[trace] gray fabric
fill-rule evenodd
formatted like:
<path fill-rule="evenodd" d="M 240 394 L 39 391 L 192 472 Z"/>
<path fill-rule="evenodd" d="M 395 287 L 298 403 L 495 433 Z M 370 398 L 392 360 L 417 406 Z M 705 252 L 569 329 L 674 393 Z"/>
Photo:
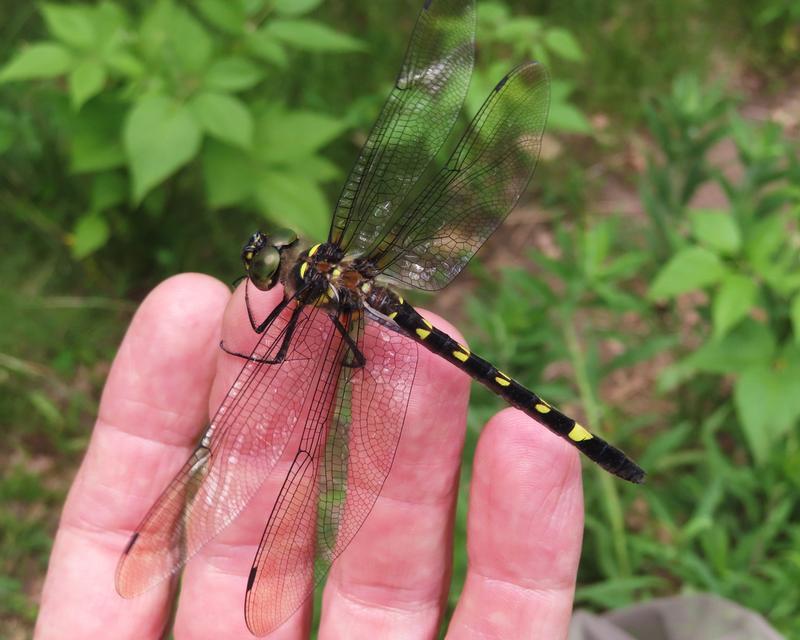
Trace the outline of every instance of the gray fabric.
<path fill-rule="evenodd" d="M 578 610 L 573 616 L 567 640 L 785 640 L 761 616 L 734 603 L 714 595 L 696 595 L 658 599 L 600 615 Z"/>

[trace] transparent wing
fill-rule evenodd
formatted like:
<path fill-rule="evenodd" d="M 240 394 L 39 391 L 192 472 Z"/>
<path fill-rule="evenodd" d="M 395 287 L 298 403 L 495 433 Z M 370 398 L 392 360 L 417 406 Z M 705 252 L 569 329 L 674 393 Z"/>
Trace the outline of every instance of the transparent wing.
<path fill-rule="evenodd" d="M 417 345 L 410 339 L 361 316 L 350 318 L 349 331 L 367 360 L 364 367 L 356 369 L 341 366 L 342 360 L 351 358 L 341 340 L 327 369 L 326 378 L 330 384 L 319 385 L 312 413 L 317 418 L 308 422 L 300 446 L 269 519 L 248 582 L 245 610 L 248 627 L 255 635 L 265 635 L 278 627 L 298 609 L 313 591 L 316 584 L 323 579 L 334 560 L 349 544 L 369 514 L 391 468 L 402 427 L 416 369 Z"/>
<path fill-rule="evenodd" d="M 549 79 L 545 68 L 536 63 L 529 63 L 516 68 L 499 82 L 471 123 L 445 166 L 403 212 L 401 221 L 372 253 L 372 258 L 385 276 L 401 284 L 425 290 L 434 290 L 444 287 L 457 275 L 513 208 L 533 175 L 537 162 L 549 107 Z"/>
<path fill-rule="evenodd" d="M 402 66 L 393 88 L 344 186 L 335 211 L 328 240 L 350 252 L 357 253 L 370 247 L 374 239 L 380 236 L 401 202 L 445 141 L 456 120 L 466 94 L 474 60 L 475 0 L 426 0 L 417 20 Z"/>
<path fill-rule="evenodd" d="M 136 530 L 118 565 L 116 577 L 116 589 L 123 597 L 132 597 L 148 589 L 183 566 L 187 560 L 235 519 L 255 494 L 278 460 L 299 418 L 307 391 L 319 377 L 315 355 L 329 337 L 331 326 L 329 318 L 313 309 L 304 308 L 298 317 L 294 338 L 284 361 L 274 365 L 247 361 L 220 406 L 196 450 L 155 503 Z M 293 309 L 291 304 L 266 331 L 252 353 L 253 358 L 273 358 L 281 344 Z"/>

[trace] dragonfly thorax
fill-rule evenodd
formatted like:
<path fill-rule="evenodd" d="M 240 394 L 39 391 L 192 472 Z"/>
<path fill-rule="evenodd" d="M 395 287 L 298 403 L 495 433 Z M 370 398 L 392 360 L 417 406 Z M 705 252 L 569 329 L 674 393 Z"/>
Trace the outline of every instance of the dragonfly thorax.
<path fill-rule="evenodd" d="M 338 311 L 360 309 L 363 305 L 364 296 L 371 291 L 373 278 L 367 263 L 349 256 L 345 256 L 339 247 L 332 243 L 323 243 L 314 245 L 299 255 L 295 267 L 290 270 L 288 280 L 284 283 L 290 296 L 295 293 L 307 303 L 321 306 L 334 308 Z"/>

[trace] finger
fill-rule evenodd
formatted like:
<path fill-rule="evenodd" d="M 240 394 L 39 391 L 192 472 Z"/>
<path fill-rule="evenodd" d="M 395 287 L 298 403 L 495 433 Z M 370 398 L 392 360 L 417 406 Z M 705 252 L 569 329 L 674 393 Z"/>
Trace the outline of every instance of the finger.
<path fill-rule="evenodd" d="M 213 377 L 216 353 L 208 346 L 218 341 L 221 312 L 229 296 L 226 286 L 210 277 L 186 273 L 163 282 L 146 298 L 135 315 L 115 359 L 103 392 L 98 417 L 87 453 L 66 502 L 51 557 L 36 629 L 36 638 L 159 638 L 169 614 L 169 585 L 164 584 L 134 600 L 123 600 L 114 589 L 115 567 L 130 535 L 159 493 L 184 462 L 193 443 L 207 419 L 207 399 Z"/>
<path fill-rule="evenodd" d="M 333 566 L 324 594 L 320 638 L 386 638 L 435 636 L 442 613 L 450 577 L 452 530 L 460 461 L 465 429 L 470 378 L 442 359 L 419 346 L 419 357 L 414 383 L 401 437 L 391 471 L 371 513 L 349 547 Z M 443 330 L 457 336 L 453 328 L 432 314 L 424 313 L 426 317 Z"/>
<path fill-rule="evenodd" d="M 514 637 L 542 640 L 566 638 L 572 605 L 583 530 L 583 510 L 580 465 L 577 452 L 517 410 L 507 409 L 493 418 L 482 433 L 476 453 L 471 487 L 467 542 L 469 563 L 465 587 L 457 606 L 447 636 L 448 640 L 468 638 L 499 639 Z"/>
<path fill-rule="evenodd" d="M 291 461 L 284 455 L 246 508 L 231 525 L 203 547 L 187 565 L 183 575 L 180 600 L 175 623 L 175 638 L 241 640 L 252 640 L 253 636 L 246 627 L 243 607 L 249 572 L 267 520 Z M 222 333 L 226 348 L 243 353 L 249 353 L 262 337 L 254 332 L 247 315 L 244 297 L 245 287 L 243 283 L 234 293 L 224 313 Z M 213 385 L 208 409 L 213 415 L 245 364 L 244 360 L 219 350 L 216 375 Z M 284 640 L 309 637 L 310 609 L 307 605 L 268 638 Z M 257 322 L 263 320 L 281 299 L 282 292 L 280 288 L 263 293 L 249 286 L 250 304 Z M 286 451 L 297 450 L 290 440 Z"/>

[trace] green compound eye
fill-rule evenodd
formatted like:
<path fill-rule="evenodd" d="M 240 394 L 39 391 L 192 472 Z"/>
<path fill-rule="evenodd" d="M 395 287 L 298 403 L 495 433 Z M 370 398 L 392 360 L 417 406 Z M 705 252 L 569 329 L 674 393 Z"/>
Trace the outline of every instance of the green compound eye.
<path fill-rule="evenodd" d="M 274 246 L 265 246 L 253 255 L 252 259 L 249 261 L 248 274 L 251 281 L 259 290 L 266 291 L 272 288 L 276 284 L 278 270 L 280 266 L 281 258 L 279 251 Z"/>
<path fill-rule="evenodd" d="M 271 244 L 279 249 L 292 244 L 298 240 L 298 237 L 296 233 L 290 229 L 282 228 L 283 229 L 278 229 L 269 234 L 269 241 Z"/>

